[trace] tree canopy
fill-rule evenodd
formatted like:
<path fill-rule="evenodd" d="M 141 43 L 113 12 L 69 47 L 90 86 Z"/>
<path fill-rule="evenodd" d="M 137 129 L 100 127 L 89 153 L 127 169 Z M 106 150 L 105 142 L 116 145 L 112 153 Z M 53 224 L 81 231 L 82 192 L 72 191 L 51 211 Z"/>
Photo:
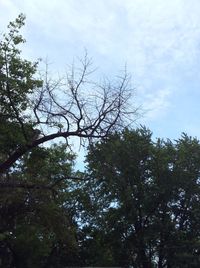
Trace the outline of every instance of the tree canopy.
<path fill-rule="evenodd" d="M 170 139 L 166 141 L 159 139 L 153 143 L 150 130 L 143 128 L 136 130 L 126 130 L 121 133 L 117 133 L 106 140 L 91 146 L 88 156 L 88 175 L 91 179 L 87 183 L 84 189 L 91 189 L 89 193 L 91 200 L 91 208 L 96 208 L 96 213 L 91 218 L 90 228 L 86 227 L 91 238 L 88 242 L 93 249 L 99 250 L 99 259 L 95 264 L 92 256 L 88 255 L 93 266 L 102 261 L 104 266 L 109 263 L 113 266 L 152 267 L 198 267 L 200 263 L 199 253 L 200 248 L 199 217 L 200 208 L 199 204 L 200 194 L 199 174 L 200 170 L 200 144 L 198 140 L 183 134 L 181 138 L 174 143 Z"/>

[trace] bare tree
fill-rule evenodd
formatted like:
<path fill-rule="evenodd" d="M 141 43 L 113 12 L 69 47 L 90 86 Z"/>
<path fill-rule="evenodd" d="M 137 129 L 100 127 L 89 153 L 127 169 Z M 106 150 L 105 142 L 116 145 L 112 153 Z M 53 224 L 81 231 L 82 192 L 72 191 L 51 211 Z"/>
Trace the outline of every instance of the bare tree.
<path fill-rule="evenodd" d="M 27 134 L 25 124 L 18 113 L 16 115 L 17 120 L 26 139 L 25 143 L 19 146 L 11 153 L 7 159 L 0 164 L 0 173 L 3 173 L 11 167 L 19 158 L 32 149 L 39 145 L 57 138 L 65 138 L 67 143 L 70 137 L 79 137 L 81 146 L 84 140 L 90 140 L 94 138 L 103 138 L 116 129 L 120 129 L 128 125 L 135 119 L 137 112 L 130 103 L 133 90 L 130 86 L 130 77 L 126 71 L 114 81 L 110 81 L 105 79 L 99 84 L 91 80 L 91 76 L 94 76 L 93 70 L 91 70 L 92 65 L 90 60 L 86 54 L 84 60 L 80 60 L 81 66 L 77 69 L 73 66 L 70 72 L 64 80 L 64 78 L 55 80 L 49 78 L 48 71 L 48 64 L 42 86 L 36 88 L 30 96 L 29 108 L 28 108 L 34 128 L 32 135 Z"/>

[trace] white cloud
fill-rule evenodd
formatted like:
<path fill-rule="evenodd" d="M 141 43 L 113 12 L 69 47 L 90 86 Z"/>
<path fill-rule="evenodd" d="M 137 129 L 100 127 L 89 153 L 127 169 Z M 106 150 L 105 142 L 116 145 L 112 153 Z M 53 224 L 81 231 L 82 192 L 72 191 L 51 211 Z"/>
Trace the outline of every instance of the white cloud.
<path fill-rule="evenodd" d="M 46 55 L 58 61 L 61 65 L 71 57 L 78 54 L 86 47 L 96 60 L 97 64 L 110 73 L 117 68 L 121 68 L 126 61 L 129 69 L 132 73 L 138 91 L 137 94 L 142 101 L 144 108 L 151 110 L 146 114 L 147 120 L 159 120 L 168 114 L 169 107 L 175 109 L 174 101 L 178 102 L 177 107 L 181 101 L 178 97 L 177 91 L 182 98 L 186 97 L 188 89 L 185 84 L 189 85 L 191 95 L 194 90 L 192 85 L 196 70 L 200 69 L 200 0 L 170 0 L 166 1 L 160 0 L 81 0 L 50 0 L 32 0 L 28 1 L 20 0 L 0 0 L 0 7 L 2 11 L 0 22 L 2 26 L 21 12 L 27 13 L 27 22 L 26 33 L 31 40 L 29 51 L 31 55 L 41 56 Z M 175 94 L 177 99 L 173 98 Z"/>
<path fill-rule="evenodd" d="M 143 100 L 143 106 L 145 114 L 145 121 L 150 121 L 154 120 L 154 121 L 159 119 L 160 116 L 161 118 L 165 115 L 166 115 L 167 110 L 170 106 L 170 99 L 172 91 L 172 90 L 168 88 L 163 88 L 165 89 L 156 90 L 155 93 L 148 94 Z"/>

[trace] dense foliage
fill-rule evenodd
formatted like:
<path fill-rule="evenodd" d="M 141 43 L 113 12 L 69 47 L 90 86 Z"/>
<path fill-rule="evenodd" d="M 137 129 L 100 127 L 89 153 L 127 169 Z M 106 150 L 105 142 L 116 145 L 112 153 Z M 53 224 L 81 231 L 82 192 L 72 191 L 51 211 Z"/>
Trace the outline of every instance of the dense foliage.
<path fill-rule="evenodd" d="M 30 154 L 25 156 L 18 164 L 10 179 L 9 173 L 6 179 L 7 183 L 14 178 L 21 183 L 18 187 L 0 187 L 0 228 L 1 232 L 0 239 L 0 249 L 1 267 L 43 267 L 48 264 L 48 267 L 61 267 L 62 262 L 66 263 L 70 263 L 72 259 L 71 255 L 73 255 L 73 264 L 76 257 L 76 242 L 75 233 L 76 227 L 72 219 L 72 215 L 70 209 L 65 200 L 70 200 L 70 191 L 72 191 L 72 184 L 68 176 L 72 175 L 72 171 L 74 156 L 66 151 L 66 146 L 62 145 L 54 145 L 49 149 L 41 148 L 36 149 Z"/>
<path fill-rule="evenodd" d="M 165 141 L 159 139 L 154 143 L 151 138 L 151 134 L 147 129 L 132 130 L 126 130 L 122 133 L 116 134 L 106 140 L 91 146 L 88 156 L 88 175 L 91 179 L 85 187 L 89 190 L 91 201 L 91 208 L 96 207 L 96 215 L 92 216 L 89 226 L 85 225 L 91 239 L 86 241 L 88 248 L 95 249 L 94 258 L 89 251 L 88 256 L 92 265 L 98 265 L 99 261 L 103 265 L 109 264 L 113 266 L 156 267 L 198 267 L 200 263 L 200 208 L 199 204 L 200 196 L 200 183 L 199 179 L 200 165 L 200 144 L 198 140 L 183 134 L 181 138 L 173 143 L 169 140 Z M 99 259 L 95 260 L 98 252 Z"/>

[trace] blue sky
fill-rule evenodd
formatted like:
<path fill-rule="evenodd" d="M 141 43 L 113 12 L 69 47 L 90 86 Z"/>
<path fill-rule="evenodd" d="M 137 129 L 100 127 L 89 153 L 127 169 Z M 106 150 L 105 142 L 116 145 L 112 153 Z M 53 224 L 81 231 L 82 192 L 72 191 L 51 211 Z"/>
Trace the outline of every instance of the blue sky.
<path fill-rule="evenodd" d="M 180 137 L 181 131 L 200 138 L 200 0 L 194 0 L 83 0 L 28 0 L 0 0 L 0 32 L 4 31 L 8 22 L 14 19 L 21 12 L 25 13 L 27 17 L 24 33 L 27 40 L 25 51 L 26 56 L 32 59 L 40 57 L 48 57 L 51 63 L 52 68 L 60 72 L 64 71 L 67 64 L 71 63 L 74 57 L 83 55 L 86 48 L 98 69 L 98 75 L 104 74 L 108 77 L 119 73 L 126 63 L 128 70 L 132 76 L 135 93 L 133 100 L 134 106 L 141 105 L 144 112 L 143 118 L 138 119 L 138 124 L 144 124 L 154 132 L 154 136 L 175 139 Z"/>

